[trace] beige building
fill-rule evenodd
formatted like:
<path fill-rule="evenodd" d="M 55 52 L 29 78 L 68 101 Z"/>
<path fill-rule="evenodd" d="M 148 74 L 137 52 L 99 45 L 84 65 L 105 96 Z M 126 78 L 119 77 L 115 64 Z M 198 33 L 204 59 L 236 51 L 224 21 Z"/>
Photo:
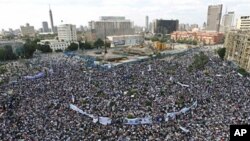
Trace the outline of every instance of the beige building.
<path fill-rule="evenodd" d="M 222 6 L 223 8 L 222 4 L 218 5 L 209 5 L 208 9 L 207 18 L 207 25 L 206 30 L 209 31 L 215 31 L 219 32 L 220 26 L 221 17 L 222 13 Z"/>
<path fill-rule="evenodd" d="M 224 45 L 226 48 L 226 54 L 225 58 L 229 60 L 231 60 L 235 62 L 242 68 L 243 68 L 249 72 L 250 72 L 250 30 L 246 31 L 239 30 L 237 31 L 230 31 L 226 36 L 226 37 Z"/>
<path fill-rule="evenodd" d="M 237 29 L 246 30 L 250 30 L 250 16 L 241 16 L 237 23 Z"/>
<path fill-rule="evenodd" d="M 222 22 L 222 29 L 223 27 L 222 32 L 227 32 L 232 29 L 233 29 L 234 17 L 234 12 L 230 12 L 226 13 L 223 17 Z"/>
<path fill-rule="evenodd" d="M 97 39 L 99 38 L 104 39 L 106 34 L 107 37 L 108 36 L 128 35 L 132 35 L 135 33 L 134 26 L 133 22 L 132 22 L 129 20 L 125 19 L 125 17 L 115 16 L 102 16 L 99 21 L 90 21 L 89 24 L 89 28 L 94 35 L 95 33 L 95 35 Z"/>
<path fill-rule="evenodd" d="M 76 26 L 74 25 L 68 24 L 65 24 L 58 26 L 58 35 L 59 41 L 71 42 L 75 42 L 77 41 Z"/>
<path fill-rule="evenodd" d="M 21 29 L 22 36 L 27 36 L 34 37 L 35 35 L 35 31 L 34 26 L 30 26 L 27 22 L 26 26 L 22 26 L 20 27 Z"/>

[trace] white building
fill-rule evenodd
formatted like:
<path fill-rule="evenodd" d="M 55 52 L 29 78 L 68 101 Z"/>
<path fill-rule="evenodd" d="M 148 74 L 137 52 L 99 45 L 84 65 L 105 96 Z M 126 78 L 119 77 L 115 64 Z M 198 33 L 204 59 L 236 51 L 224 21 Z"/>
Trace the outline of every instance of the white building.
<path fill-rule="evenodd" d="M 223 16 L 222 23 L 223 30 L 221 31 L 226 32 L 232 29 L 233 27 L 234 16 L 234 12 L 229 12 L 227 13 Z"/>
<path fill-rule="evenodd" d="M 57 27 L 58 33 L 58 35 L 59 41 L 74 42 L 78 41 L 77 40 L 76 27 L 75 25 L 68 24 L 65 24 L 61 25 Z"/>
<path fill-rule="evenodd" d="M 34 26 L 30 26 L 27 22 L 26 26 L 22 26 L 20 27 L 21 29 L 22 36 L 27 36 L 34 37 L 35 35 L 35 31 Z"/>
<path fill-rule="evenodd" d="M 237 25 L 237 29 L 246 30 L 250 30 L 250 16 L 241 16 L 239 20 L 238 21 Z"/>
<path fill-rule="evenodd" d="M 41 41 L 36 44 L 38 44 L 43 45 L 48 44 L 53 51 L 58 50 L 63 50 L 64 51 L 70 44 L 70 42 L 61 42 L 57 40 L 41 40 Z"/>
<path fill-rule="evenodd" d="M 141 35 L 123 35 L 119 36 L 107 36 L 107 37 L 111 42 L 111 47 L 116 47 L 129 46 L 142 45 L 140 44 L 144 43 L 144 37 Z"/>

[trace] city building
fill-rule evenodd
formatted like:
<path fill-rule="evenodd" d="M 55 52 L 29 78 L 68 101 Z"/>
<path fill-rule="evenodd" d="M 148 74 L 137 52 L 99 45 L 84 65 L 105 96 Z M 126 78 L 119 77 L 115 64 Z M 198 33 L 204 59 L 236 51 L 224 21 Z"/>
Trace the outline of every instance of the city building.
<path fill-rule="evenodd" d="M 191 31 L 191 28 L 189 24 L 179 24 L 178 32 L 179 31 Z"/>
<path fill-rule="evenodd" d="M 250 16 L 241 16 L 237 23 L 237 29 L 246 30 L 250 30 Z"/>
<path fill-rule="evenodd" d="M 233 28 L 234 16 L 235 15 L 234 12 L 230 12 L 226 13 L 223 17 L 222 22 L 222 32 L 227 32 Z"/>
<path fill-rule="evenodd" d="M 49 7 L 49 13 L 51 25 L 51 32 L 55 33 L 54 29 L 53 16 L 52 11 Z"/>
<path fill-rule="evenodd" d="M 191 24 L 190 27 L 192 31 L 194 28 L 199 28 L 199 25 L 197 24 Z"/>
<path fill-rule="evenodd" d="M 192 41 L 194 40 L 198 42 L 199 43 L 210 45 L 218 44 L 222 42 L 224 35 L 223 33 L 213 32 L 197 32 L 181 31 L 183 32 L 177 31 L 179 32 L 173 32 L 171 35 L 171 39 L 175 41 L 175 42 L 179 40 L 192 40 Z"/>
<path fill-rule="evenodd" d="M 90 21 L 89 24 L 89 28 L 92 33 L 95 34 L 95 35 L 97 39 L 99 38 L 104 39 L 106 34 L 106 36 L 124 35 L 133 35 L 135 32 L 133 22 L 132 22 L 129 20 L 125 19 L 125 17 L 116 16 L 118 17 L 112 16 L 102 16 L 101 18 L 100 16 L 100 21 Z"/>
<path fill-rule="evenodd" d="M 145 18 L 145 32 L 148 32 L 149 30 L 149 17 L 147 15 Z"/>
<path fill-rule="evenodd" d="M 144 43 L 144 37 L 141 35 L 122 35 L 120 36 L 107 36 L 107 37 L 111 43 L 111 47 L 116 47 L 127 46 L 131 46 L 142 45 L 140 44 Z"/>
<path fill-rule="evenodd" d="M 27 22 L 26 26 L 22 26 L 20 27 L 21 29 L 22 36 L 26 36 L 33 37 L 35 36 L 35 31 L 34 26 L 30 26 Z"/>
<path fill-rule="evenodd" d="M 226 53 L 225 57 L 228 61 L 229 60 L 233 61 L 239 65 L 239 67 L 243 68 L 247 71 L 250 72 L 250 30 L 236 30 L 234 31 L 229 31 L 227 35 L 226 36 L 224 45 L 226 48 Z"/>
<path fill-rule="evenodd" d="M 153 33 L 155 34 L 159 33 L 164 34 L 169 34 L 173 32 L 178 30 L 179 22 L 178 20 L 165 20 L 159 19 L 161 20 L 156 19 L 155 21 L 154 19 L 153 26 Z"/>
<path fill-rule="evenodd" d="M 222 12 L 222 9 L 223 5 L 221 4 L 219 5 L 210 5 L 208 6 L 207 21 L 207 25 L 206 30 L 209 31 L 214 31 L 219 32 L 220 28 L 220 24 Z"/>
<path fill-rule="evenodd" d="M 59 50 L 63 50 L 64 51 L 70 44 L 70 42 L 61 42 L 57 40 L 42 40 L 36 44 L 45 45 L 46 45 L 46 44 L 50 46 L 50 48 L 54 51 Z"/>
<path fill-rule="evenodd" d="M 45 32 L 49 32 L 48 22 L 44 21 L 43 23 L 42 21 L 42 31 Z"/>
<path fill-rule="evenodd" d="M 75 42 L 77 41 L 76 26 L 71 24 L 64 24 L 62 25 L 61 25 L 57 27 L 58 31 L 58 37 L 59 41 L 71 42 Z"/>

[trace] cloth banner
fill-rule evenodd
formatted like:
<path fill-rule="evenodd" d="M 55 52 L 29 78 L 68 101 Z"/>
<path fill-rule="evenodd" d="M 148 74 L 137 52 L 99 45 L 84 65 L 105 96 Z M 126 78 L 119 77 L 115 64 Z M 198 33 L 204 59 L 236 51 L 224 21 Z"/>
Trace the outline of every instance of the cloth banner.
<path fill-rule="evenodd" d="M 107 117 L 99 117 L 99 123 L 103 125 L 106 125 L 111 124 L 112 121 L 113 120 Z"/>
<path fill-rule="evenodd" d="M 152 118 L 150 115 L 149 117 L 141 118 L 135 118 L 131 119 L 125 118 L 124 123 L 124 124 L 131 125 L 147 124 L 152 124 Z"/>
<path fill-rule="evenodd" d="M 168 121 L 170 119 L 175 119 L 176 115 L 180 115 L 182 113 L 186 113 L 187 112 L 191 109 L 197 107 L 197 101 L 196 101 L 189 107 L 185 107 L 180 110 L 181 111 L 175 112 L 167 113 L 163 116 L 165 117 L 165 121 Z"/>
<path fill-rule="evenodd" d="M 24 78 L 29 80 L 32 79 L 36 79 L 44 77 L 46 75 L 42 72 L 39 73 L 33 76 L 24 76 Z"/>
<path fill-rule="evenodd" d="M 191 132 L 189 130 L 181 126 L 180 125 L 180 129 L 186 133 Z"/>
<path fill-rule="evenodd" d="M 148 71 L 149 71 L 153 70 L 151 69 L 151 65 L 148 65 Z"/>
<path fill-rule="evenodd" d="M 179 82 L 176 83 L 180 85 L 183 87 L 189 87 L 189 85 L 186 85 Z"/>

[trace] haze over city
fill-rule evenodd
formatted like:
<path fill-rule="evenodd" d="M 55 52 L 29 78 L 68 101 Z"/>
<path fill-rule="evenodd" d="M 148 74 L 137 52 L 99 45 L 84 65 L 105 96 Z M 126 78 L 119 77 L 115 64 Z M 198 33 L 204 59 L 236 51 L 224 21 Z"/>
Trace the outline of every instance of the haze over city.
<path fill-rule="evenodd" d="M 4 29 L 13 28 L 13 29 L 20 28 L 20 25 L 24 25 L 25 23 L 29 23 L 37 29 L 41 27 L 41 21 L 49 21 L 49 13 L 48 15 L 49 5 L 50 5 L 53 12 L 54 20 L 54 25 L 60 25 L 63 19 L 63 23 L 68 23 L 75 24 L 78 26 L 82 25 L 87 26 L 88 22 L 92 20 L 98 20 L 100 16 L 124 16 L 134 22 L 135 25 L 144 26 L 145 24 L 145 16 L 148 15 L 150 21 L 154 19 L 178 19 L 182 23 L 188 23 L 192 24 L 195 23 L 201 25 L 206 22 L 207 14 L 207 6 L 213 4 L 223 4 L 223 15 L 227 9 L 229 11 L 235 11 L 235 20 L 240 16 L 250 14 L 250 5 L 249 0 L 213 0 L 174 0 L 176 1 L 168 0 L 135 0 L 131 1 L 127 0 L 71 0 L 52 0 L 54 1 L 46 0 L 0 0 L 0 12 L 2 13 L 0 16 L 1 20 L 0 25 L 0 29 Z"/>

